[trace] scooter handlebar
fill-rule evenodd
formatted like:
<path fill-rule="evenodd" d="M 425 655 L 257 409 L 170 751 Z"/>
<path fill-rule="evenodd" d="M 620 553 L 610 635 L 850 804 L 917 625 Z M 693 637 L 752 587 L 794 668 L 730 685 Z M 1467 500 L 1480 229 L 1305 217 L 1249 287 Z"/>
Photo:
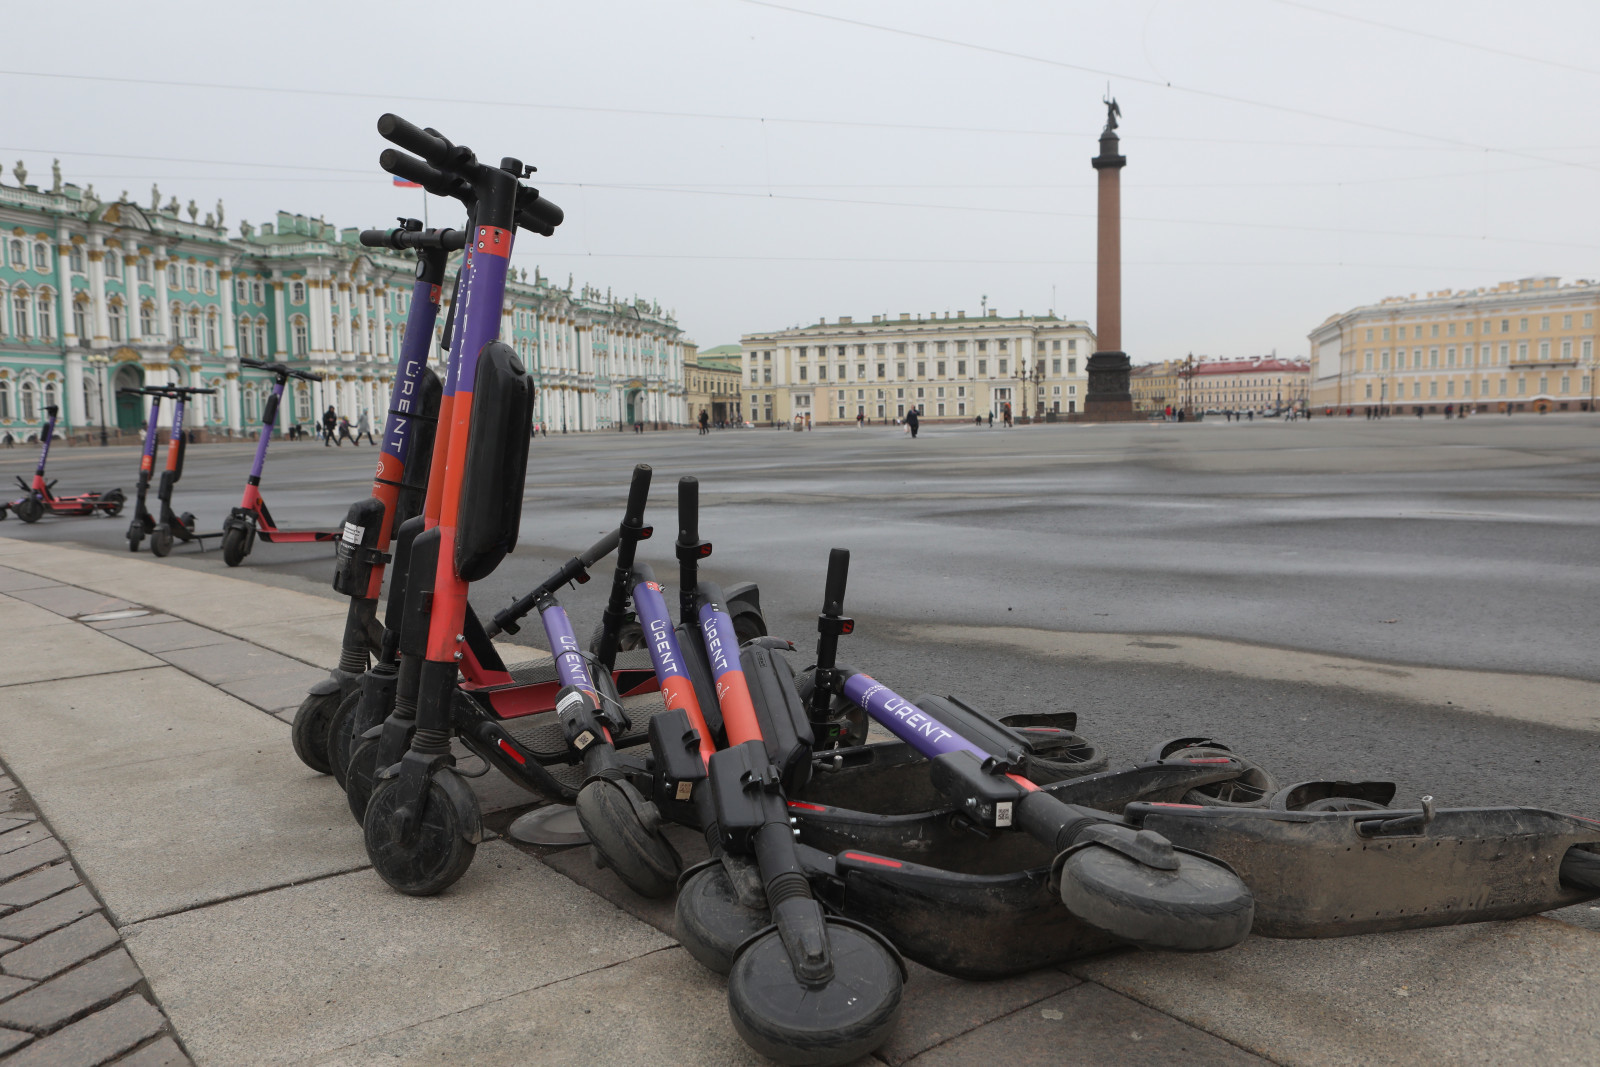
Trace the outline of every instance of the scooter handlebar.
<path fill-rule="evenodd" d="M 681 543 L 691 543 L 699 540 L 699 503 L 697 479 L 691 476 L 685 476 L 680 479 L 678 486 L 678 520 Z"/>
<path fill-rule="evenodd" d="M 519 186 L 518 204 L 516 218 L 518 226 L 545 236 L 553 236 L 554 229 L 564 221 L 564 212 L 559 206 L 541 196 L 537 190 L 526 186 Z"/>
<path fill-rule="evenodd" d="M 292 377 L 307 381 L 323 381 L 323 375 L 293 369 L 283 364 L 246 358 L 239 359 L 241 365 L 263 370 L 285 377 Z"/>
<path fill-rule="evenodd" d="M 455 146 L 436 131 L 421 128 L 392 113 L 384 113 L 377 122 L 377 130 L 384 139 L 419 156 L 433 166 L 446 166 Z"/>
<path fill-rule="evenodd" d="M 424 187 L 426 191 L 438 196 L 455 198 L 464 202 L 471 200 L 472 192 L 467 182 L 453 173 L 448 173 L 414 157 L 393 149 L 385 149 L 379 156 L 380 167 L 391 174 Z"/>
<path fill-rule="evenodd" d="M 621 529 L 614 529 L 581 553 L 577 557 L 586 569 L 590 568 L 617 549 L 620 542 Z"/>
<path fill-rule="evenodd" d="M 443 249 L 447 251 L 456 251 L 465 247 L 467 235 L 464 231 L 452 229 L 416 231 L 403 228 L 386 230 L 363 230 L 360 235 L 360 244 L 370 247 L 384 247 L 394 249 Z"/>
<path fill-rule="evenodd" d="M 647 464 L 637 464 L 632 474 L 628 496 L 625 508 L 624 525 L 636 527 L 642 525 L 644 511 L 646 506 L 653 467 Z"/>
<path fill-rule="evenodd" d="M 825 588 L 825 600 L 824 611 L 829 614 L 841 614 L 846 590 L 850 555 L 849 549 L 835 548 L 830 551 Z"/>

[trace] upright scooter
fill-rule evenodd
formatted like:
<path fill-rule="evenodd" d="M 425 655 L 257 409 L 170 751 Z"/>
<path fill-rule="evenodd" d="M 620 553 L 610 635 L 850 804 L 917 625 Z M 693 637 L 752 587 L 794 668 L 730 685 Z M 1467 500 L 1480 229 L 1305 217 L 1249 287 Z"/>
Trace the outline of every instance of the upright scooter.
<path fill-rule="evenodd" d="M 217 390 L 193 387 L 158 386 L 173 402 L 172 422 L 165 466 L 158 487 L 159 513 L 155 518 L 150 532 L 151 552 L 158 557 L 165 557 L 170 553 L 175 540 L 198 543 L 203 547 L 205 538 L 222 536 L 218 533 L 201 534 L 197 531 L 195 516 L 187 511 L 181 514 L 174 512 L 171 501 L 174 488 L 182 473 L 187 444 L 184 417 L 190 397 L 203 394 L 214 394 Z"/>
<path fill-rule="evenodd" d="M 153 533 L 156 525 L 155 518 L 147 509 L 146 498 L 153 475 L 158 433 L 160 404 L 166 393 L 159 388 L 147 387 L 138 389 L 125 388 L 119 390 L 119 394 L 150 397 L 146 431 L 142 449 L 135 498 L 135 511 L 126 535 L 131 552 L 137 552 L 142 541 Z"/>
<path fill-rule="evenodd" d="M 240 506 L 233 508 L 222 529 L 222 549 L 224 562 L 231 567 L 238 566 L 250 552 L 257 537 L 271 543 L 329 542 L 339 538 L 339 530 L 290 531 L 277 528 L 259 490 L 268 448 L 286 383 L 291 378 L 307 381 L 321 381 L 321 376 L 291 368 L 284 364 L 240 358 L 241 365 L 267 371 L 275 376 L 273 391 L 264 408 L 257 450 Z"/>
<path fill-rule="evenodd" d="M 402 675 L 391 720 L 414 707 L 411 743 L 397 764 L 383 768 L 364 815 L 364 840 L 375 869 L 392 888 L 415 895 L 430 895 L 453 883 L 471 862 L 483 830 L 475 797 L 456 773 L 451 748 L 451 709 L 460 664 L 466 654 L 467 587 L 491 574 L 517 541 L 532 413 L 532 384 L 510 346 L 498 341 L 512 241 L 519 224 L 548 235 L 562 219 L 562 212 L 519 181 L 530 172 L 519 159 L 503 158 L 497 166 L 480 163 L 470 149 L 388 114 L 377 123 L 381 136 L 423 158 L 386 149 L 379 164 L 390 173 L 463 200 L 472 216 L 472 236 L 462 277 L 451 359 L 441 405 L 441 420 L 448 416 L 448 431 L 436 446 L 425 505 L 425 531 L 411 543 L 401 637 Z M 409 692 L 407 665 L 418 660 L 407 646 L 407 629 L 419 637 L 426 630 L 414 690 Z"/>
<path fill-rule="evenodd" d="M 59 412 L 59 406 L 50 405 L 45 408 L 47 418 L 41 430 L 41 454 L 31 483 L 17 475 L 17 482 L 25 495 L 6 504 L 0 504 L 0 519 L 4 518 L 8 508 L 27 524 L 36 522 L 47 513 L 59 516 L 84 516 L 101 512 L 113 517 L 121 513 L 125 503 L 125 496 L 119 488 L 103 492 L 88 492 L 72 496 L 58 497 L 53 492 L 55 480 L 45 481 L 46 465 Z"/>
<path fill-rule="evenodd" d="M 339 659 L 329 678 L 314 685 L 297 711 L 291 735 L 294 751 L 313 771 L 342 773 L 350 751 L 345 743 L 330 757 L 330 729 L 342 704 L 356 694 L 367 671 L 372 629 L 393 538 L 409 519 L 421 513 L 434 444 L 442 387 L 436 374 L 427 366 L 449 254 L 464 247 L 467 235 L 462 229 L 424 230 L 420 221 L 404 218 L 396 229 L 363 231 L 359 238 L 364 246 L 416 251 L 416 276 L 371 494 L 349 507 L 338 546 L 333 588 L 350 599 Z M 404 597 L 392 589 L 376 666 L 376 683 L 392 689 L 397 674 L 400 613 Z M 420 531 L 413 529 L 397 555 L 409 552 L 409 537 Z"/>

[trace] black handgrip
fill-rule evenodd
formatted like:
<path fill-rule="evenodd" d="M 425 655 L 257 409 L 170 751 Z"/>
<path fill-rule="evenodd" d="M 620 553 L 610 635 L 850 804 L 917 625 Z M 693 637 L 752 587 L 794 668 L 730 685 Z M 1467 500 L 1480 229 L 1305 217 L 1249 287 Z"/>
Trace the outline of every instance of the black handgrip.
<path fill-rule="evenodd" d="M 519 186 L 516 220 L 518 226 L 545 236 L 553 235 L 554 229 L 564 221 L 564 213 L 560 207 L 539 195 L 537 190 L 524 186 Z"/>
<path fill-rule="evenodd" d="M 624 523 L 635 528 L 642 525 L 644 511 L 647 503 L 652 472 L 652 467 L 647 464 L 637 464 L 632 474 L 629 492 L 625 508 Z"/>
<path fill-rule="evenodd" d="M 383 138 L 419 156 L 437 166 L 447 162 L 453 146 L 448 140 L 433 132 L 420 128 L 393 113 L 384 113 L 377 122 L 377 130 Z"/>
<path fill-rule="evenodd" d="M 286 370 L 288 375 L 309 382 L 318 382 L 324 380 L 324 376 L 319 373 L 313 373 L 290 369 Z"/>
<path fill-rule="evenodd" d="M 583 552 L 577 557 L 587 570 L 600 560 L 615 551 L 620 541 L 620 530 L 612 530 L 607 535 Z"/>
<path fill-rule="evenodd" d="M 698 481 L 692 476 L 683 476 L 679 482 L 678 505 L 679 536 L 681 544 L 690 544 L 699 540 L 699 514 Z"/>
<path fill-rule="evenodd" d="M 393 175 L 420 185 L 428 192 L 439 196 L 450 197 L 465 201 L 471 198 L 473 192 L 467 182 L 457 175 L 439 170 L 418 159 L 392 149 L 385 149 L 379 156 L 380 167 Z"/>
<path fill-rule="evenodd" d="M 275 370 L 275 364 L 268 362 L 247 358 L 240 357 L 239 362 L 243 365 L 265 370 Z"/>
<path fill-rule="evenodd" d="M 850 556 L 849 549 L 833 548 L 830 553 L 825 588 L 824 612 L 833 615 L 842 614 L 844 597 L 846 590 Z"/>
<path fill-rule="evenodd" d="M 448 251 L 460 250 L 465 247 L 467 235 L 464 231 L 452 229 L 415 231 L 403 228 L 396 228 L 388 230 L 363 230 L 360 235 L 360 243 L 369 247 L 383 247 L 397 249 L 442 249 Z"/>
<path fill-rule="evenodd" d="M 359 240 L 362 245 L 370 247 L 397 247 L 392 240 L 392 235 L 397 231 L 385 230 L 362 230 L 359 236 Z"/>

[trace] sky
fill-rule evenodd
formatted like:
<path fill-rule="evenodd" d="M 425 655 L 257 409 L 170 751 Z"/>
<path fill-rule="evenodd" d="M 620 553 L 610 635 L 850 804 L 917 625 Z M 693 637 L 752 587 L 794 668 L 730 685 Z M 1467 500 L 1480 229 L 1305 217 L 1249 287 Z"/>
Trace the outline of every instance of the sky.
<path fill-rule="evenodd" d="M 521 236 L 513 262 L 551 277 L 659 301 L 702 348 L 839 315 L 1023 312 L 1094 322 L 1096 144 L 1108 88 L 1123 110 L 1123 346 L 1136 363 L 1185 356 L 1305 355 L 1307 333 L 1330 315 L 1389 296 L 1466 289 L 1527 276 L 1600 277 L 1600 126 L 1599 3 L 1273 0 L 952 3 L 944 0 L 742 0 L 388 3 L 77 3 L 65 34 L 58 5 L 9 2 L 0 65 L 2 181 L 24 159 L 31 183 L 49 185 L 51 158 L 60 158 L 65 179 L 148 204 L 151 183 L 206 212 L 224 199 L 229 226 L 270 221 L 280 209 L 362 228 L 421 211 L 421 191 L 396 189 L 378 168 L 377 116 L 391 110 L 496 160 L 510 154 L 540 168 L 533 181 L 567 213 L 555 237 Z M 459 225 L 457 204 L 432 201 L 430 222 Z"/>

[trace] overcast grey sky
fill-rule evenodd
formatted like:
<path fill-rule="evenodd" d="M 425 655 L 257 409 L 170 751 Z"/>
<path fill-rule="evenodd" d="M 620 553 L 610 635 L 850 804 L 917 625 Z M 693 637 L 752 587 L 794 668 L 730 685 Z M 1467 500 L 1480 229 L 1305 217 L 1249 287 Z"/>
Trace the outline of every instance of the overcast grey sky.
<path fill-rule="evenodd" d="M 522 237 L 515 260 L 553 276 L 661 300 L 702 347 L 738 340 L 739 334 L 855 314 L 1001 309 L 1093 320 L 1094 154 L 1107 82 L 1123 108 L 1124 344 L 1136 363 L 1193 353 L 1304 355 L 1306 333 L 1329 314 L 1395 294 L 1473 287 L 1533 274 L 1599 276 L 1600 82 L 1600 4 L 1245 0 L 958 4 L 936 0 L 740 0 L 426 3 L 107 3 L 27 4 L 5 4 L 0 145 L 8 184 L 17 157 L 46 185 L 53 155 L 70 179 L 147 203 L 151 182 L 208 212 L 221 195 L 231 224 L 268 221 L 279 208 L 364 227 L 419 210 L 420 192 L 394 189 L 377 167 L 376 116 L 391 109 L 494 158 L 513 154 L 540 167 L 537 183 L 568 212 L 555 238 Z M 434 201 L 432 222 L 455 221 L 450 206 Z"/>

